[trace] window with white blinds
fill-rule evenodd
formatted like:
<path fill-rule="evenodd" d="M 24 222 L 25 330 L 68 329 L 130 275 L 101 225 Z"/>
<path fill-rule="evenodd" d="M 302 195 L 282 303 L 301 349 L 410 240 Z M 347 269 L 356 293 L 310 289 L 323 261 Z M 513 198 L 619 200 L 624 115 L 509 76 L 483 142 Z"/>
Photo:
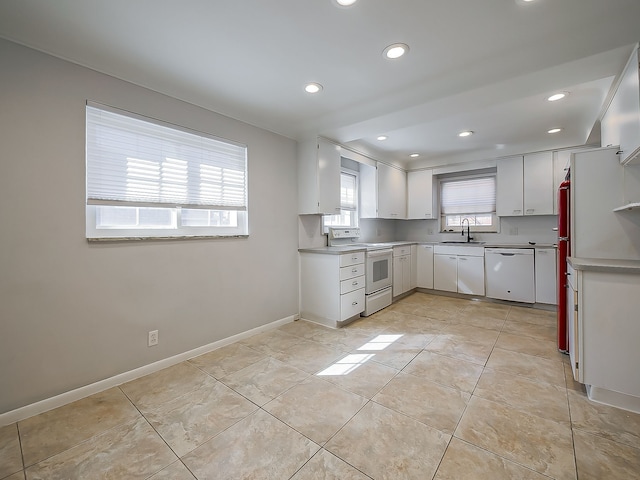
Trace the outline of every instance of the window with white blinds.
<path fill-rule="evenodd" d="M 105 107 L 88 104 L 86 108 L 86 173 L 87 195 L 87 238 L 192 236 L 247 235 L 247 150 L 245 146 Z"/>
<path fill-rule="evenodd" d="M 440 180 L 440 200 L 443 231 L 459 231 L 463 220 L 468 219 L 472 230 L 481 231 L 497 231 L 496 206 L 496 175 L 482 175 L 473 177 L 457 178 L 445 178 Z"/>
<path fill-rule="evenodd" d="M 324 233 L 328 232 L 328 227 L 358 227 L 358 173 L 354 171 L 343 169 L 340 176 L 340 215 L 326 215 L 323 217 Z"/>

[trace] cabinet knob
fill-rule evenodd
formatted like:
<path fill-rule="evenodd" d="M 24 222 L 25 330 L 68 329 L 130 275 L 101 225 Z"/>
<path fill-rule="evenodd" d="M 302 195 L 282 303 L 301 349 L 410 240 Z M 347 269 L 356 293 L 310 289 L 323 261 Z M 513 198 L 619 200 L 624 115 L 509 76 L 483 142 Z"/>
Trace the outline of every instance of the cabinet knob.
<path fill-rule="evenodd" d="M 357 283 L 359 282 L 356 281 L 352 282 L 352 284 L 353 286 L 357 286 L 359 284 Z"/>
<path fill-rule="evenodd" d="M 352 306 L 354 306 L 358 305 L 358 302 L 352 302 Z"/>

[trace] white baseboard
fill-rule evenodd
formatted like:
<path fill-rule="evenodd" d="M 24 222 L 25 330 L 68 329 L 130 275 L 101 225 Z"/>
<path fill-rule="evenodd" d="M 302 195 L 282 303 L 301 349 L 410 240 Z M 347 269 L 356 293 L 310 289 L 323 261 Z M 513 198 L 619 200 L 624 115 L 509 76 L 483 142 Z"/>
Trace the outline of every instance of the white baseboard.
<path fill-rule="evenodd" d="M 629 395 L 598 387 L 591 385 L 586 385 L 587 395 L 589 399 L 595 402 L 629 411 L 636 413 L 640 413 L 640 397 Z"/>
<path fill-rule="evenodd" d="M 25 406 L 0 414 L 0 426 L 8 425 L 81 399 L 155 372 L 217 349 L 238 341 L 292 322 L 298 319 L 298 315 L 293 315 L 247 331 L 197 348 L 114 376 Z"/>

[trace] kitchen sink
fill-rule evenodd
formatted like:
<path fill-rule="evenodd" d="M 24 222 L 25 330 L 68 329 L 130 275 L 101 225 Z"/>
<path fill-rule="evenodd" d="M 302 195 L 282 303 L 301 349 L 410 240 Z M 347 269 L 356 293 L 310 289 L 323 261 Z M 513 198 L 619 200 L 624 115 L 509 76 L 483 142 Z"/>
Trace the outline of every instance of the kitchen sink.
<path fill-rule="evenodd" d="M 467 244 L 472 245 L 479 245 L 484 244 L 487 242 L 475 241 L 443 241 L 439 243 L 446 244 L 454 244 L 463 245 Z"/>

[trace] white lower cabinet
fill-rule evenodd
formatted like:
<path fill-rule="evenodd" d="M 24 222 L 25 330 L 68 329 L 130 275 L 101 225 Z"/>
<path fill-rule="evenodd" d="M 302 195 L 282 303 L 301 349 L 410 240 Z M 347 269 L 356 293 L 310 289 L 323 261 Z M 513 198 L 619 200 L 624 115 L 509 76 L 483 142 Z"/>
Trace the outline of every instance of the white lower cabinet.
<path fill-rule="evenodd" d="M 300 275 L 301 273 L 300 296 L 300 316 L 305 319 L 333 327 L 338 327 L 343 322 L 359 315 L 365 309 L 365 299 L 364 252 L 356 252 L 338 255 L 321 253 L 301 252 Z"/>
<path fill-rule="evenodd" d="M 404 293 L 412 289 L 412 276 L 414 268 L 412 266 L 411 246 L 400 246 L 394 247 L 393 260 L 393 296 L 395 297 Z"/>
<path fill-rule="evenodd" d="M 557 304 L 557 281 L 556 258 L 556 248 L 535 248 L 535 299 L 536 303 L 553 304 Z"/>
<path fill-rule="evenodd" d="M 628 268 L 622 268 L 625 261 L 610 261 L 614 265 L 607 266 L 607 260 L 584 260 L 584 265 L 568 265 L 567 312 L 567 325 L 569 333 L 570 360 L 574 378 L 587 386 L 589 399 L 640 413 L 640 376 L 637 369 L 640 364 L 640 350 L 637 345 L 640 334 L 640 323 L 637 318 L 640 307 L 640 275 L 637 261 L 629 263 Z"/>
<path fill-rule="evenodd" d="M 485 295 L 484 268 L 484 258 L 479 256 L 457 255 L 457 289 L 458 293 L 477 295 Z"/>
<path fill-rule="evenodd" d="M 475 295 L 485 295 L 484 268 L 484 247 L 448 246 L 436 245 L 434 249 L 434 278 L 433 283 L 434 289 L 438 290 Z"/>
<path fill-rule="evenodd" d="M 439 290 L 453 292 L 457 292 L 457 255 L 445 254 L 434 254 L 434 289 Z"/>
<path fill-rule="evenodd" d="M 416 273 L 416 284 L 417 288 L 434 289 L 434 245 L 417 245 L 417 258 L 415 263 L 417 272 Z"/>

